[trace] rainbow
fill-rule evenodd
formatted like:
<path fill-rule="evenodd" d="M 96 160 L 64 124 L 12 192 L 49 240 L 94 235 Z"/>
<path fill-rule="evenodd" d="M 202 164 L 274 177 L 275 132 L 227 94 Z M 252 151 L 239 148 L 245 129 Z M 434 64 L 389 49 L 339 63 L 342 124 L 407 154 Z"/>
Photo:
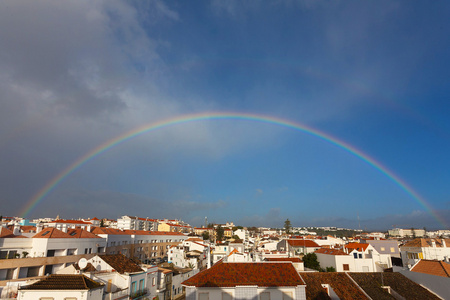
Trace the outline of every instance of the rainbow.
<path fill-rule="evenodd" d="M 265 115 L 230 112 L 206 112 L 202 113 L 182 115 L 148 124 L 134 129 L 114 138 L 98 146 L 79 158 L 63 170 L 52 179 L 34 195 L 19 214 L 24 217 L 28 216 L 33 209 L 62 181 L 72 173 L 88 162 L 111 148 L 143 134 L 163 128 L 167 127 L 196 121 L 225 119 L 253 121 L 276 125 L 296 130 L 321 139 L 339 147 L 362 160 L 379 171 L 391 180 L 402 189 L 429 212 L 442 225 L 447 228 L 445 221 L 435 212 L 431 205 L 404 181 L 383 165 L 364 153 L 352 146 L 325 133 L 300 123 Z"/>

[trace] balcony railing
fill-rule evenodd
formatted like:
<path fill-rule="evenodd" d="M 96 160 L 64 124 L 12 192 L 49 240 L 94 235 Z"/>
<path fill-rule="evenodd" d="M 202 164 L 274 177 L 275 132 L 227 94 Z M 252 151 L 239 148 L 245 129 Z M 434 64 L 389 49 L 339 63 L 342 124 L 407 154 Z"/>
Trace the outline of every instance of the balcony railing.
<path fill-rule="evenodd" d="M 137 299 L 148 294 L 148 289 L 143 289 L 141 290 L 130 294 L 131 299 Z"/>

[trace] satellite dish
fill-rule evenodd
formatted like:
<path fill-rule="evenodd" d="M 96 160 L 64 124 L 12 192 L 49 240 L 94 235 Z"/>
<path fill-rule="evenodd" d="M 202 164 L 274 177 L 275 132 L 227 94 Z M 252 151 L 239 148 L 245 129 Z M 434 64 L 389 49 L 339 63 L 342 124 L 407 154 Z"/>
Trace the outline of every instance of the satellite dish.
<path fill-rule="evenodd" d="M 87 262 L 86 258 L 82 258 L 78 261 L 78 265 L 80 268 L 81 271 L 83 269 L 86 268 L 87 264 Z"/>

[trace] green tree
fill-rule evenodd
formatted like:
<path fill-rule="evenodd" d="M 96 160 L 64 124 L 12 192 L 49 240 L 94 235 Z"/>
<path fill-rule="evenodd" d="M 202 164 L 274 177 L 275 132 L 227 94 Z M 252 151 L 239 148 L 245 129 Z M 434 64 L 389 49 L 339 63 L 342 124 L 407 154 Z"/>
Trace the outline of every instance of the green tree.
<path fill-rule="evenodd" d="M 222 241 L 224 238 L 224 229 L 219 225 L 216 230 L 217 235 L 217 239 L 218 241 Z"/>
<path fill-rule="evenodd" d="M 320 263 L 319 263 L 317 259 L 317 255 L 314 253 L 309 253 L 303 256 L 304 267 L 316 270 L 321 271 Z"/>
<path fill-rule="evenodd" d="M 100 223 L 100 227 L 105 227 L 104 223 L 104 219 L 101 219 Z"/>
<path fill-rule="evenodd" d="M 210 238 L 209 232 L 208 231 L 204 231 L 202 234 L 203 240 L 209 240 Z"/>
<path fill-rule="evenodd" d="M 284 227 L 287 234 L 291 233 L 291 229 L 292 229 L 291 223 L 289 219 L 285 219 L 287 220 L 284 223 Z"/>
<path fill-rule="evenodd" d="M 326 267 L 326 272 L 336 272 L 336 269 L 335 268 L 331 266 L 332 267 Z"/>

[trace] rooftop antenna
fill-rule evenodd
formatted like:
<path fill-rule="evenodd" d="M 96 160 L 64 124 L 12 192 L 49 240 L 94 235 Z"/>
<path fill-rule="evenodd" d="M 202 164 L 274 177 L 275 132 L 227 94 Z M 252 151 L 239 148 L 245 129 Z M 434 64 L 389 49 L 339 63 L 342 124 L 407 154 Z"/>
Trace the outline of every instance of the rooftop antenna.
<path fill-rule="evenodd" d="M 360 221 L 359 212 L 357 212 L 357 216 L 359 228 L 359 230 L 361 230 Z"/>
<path fill-rule="evenodd" d="M 205 215 L 205 224 L 204 228 L 207 228 L 207 217 Z"/>

